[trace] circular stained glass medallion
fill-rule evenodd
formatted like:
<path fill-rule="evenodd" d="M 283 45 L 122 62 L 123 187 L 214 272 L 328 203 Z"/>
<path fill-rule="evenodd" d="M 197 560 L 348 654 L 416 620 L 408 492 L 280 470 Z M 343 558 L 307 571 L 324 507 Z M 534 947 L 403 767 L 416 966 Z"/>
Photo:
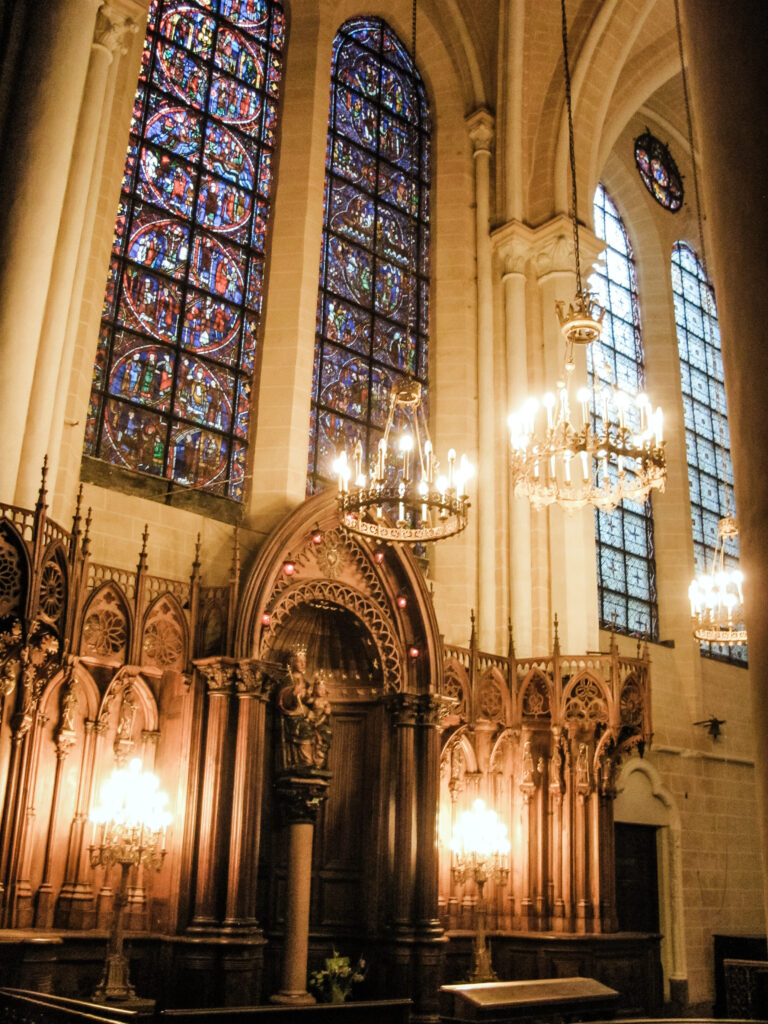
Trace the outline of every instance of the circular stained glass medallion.
<path fill-rule="evenodd" d="M 682 206 L 684 194 L 681 176 L 667 146 L 647 130 L 635 140 L 635 159 L 640 176 L 649 192 L 660 205 L 671 212 L 677 212 Z"/>

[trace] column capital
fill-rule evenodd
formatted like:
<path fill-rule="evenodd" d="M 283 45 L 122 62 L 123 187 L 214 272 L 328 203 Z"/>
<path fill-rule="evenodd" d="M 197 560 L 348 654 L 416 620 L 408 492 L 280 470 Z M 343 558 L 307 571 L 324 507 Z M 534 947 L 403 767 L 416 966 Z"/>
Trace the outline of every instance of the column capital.
<path fill-rule="evenodd" d="M 540 281 L 549 274 L 568 273 L 575 273 L 575 261 L 572 219 L 564 214 L 560 214 L 535 229 L 531 229 L 531 256 L 536 275 Z M 591 272 L 591 268 L 605 248 L 605 242 L 599 238 L 586 226 L 579 224 L 580 254 L 585 278 Z"/>
<path fill-rule="evenodd" d="M 389 697 L 387 703 L 395 725 L 402 725 L 415 726 L 419 720 L 421 708 L 421 698 L 419 694 L 405 693 L 398 693 Z"/>
<path fill-rule="evenodd" d="M 503 265 L 503 277 L 519 274 L 524 274 L 527 264 L 533 253 L 533 240 L 535 232 L 525 224 L 519 221 L 510 221 L 491 232 L 491 240 L 495 251 Z"/>
<path fill-rule="evenodd" d="M 315 771 L 312 777 L 298 777 L 287 775 L 277 778 L 275 785 L 276 794 L 287 821 L 291 824 L 314 823 L 321 807 L 326 798 L 330 777 L 328 772 Z"/>
<path fill-rule="evenodd" d="M 478 109 L 468 116 L 465 120 L 473 147 L 475 156 L 484 153 L 490 154 L 495 132 L 495 121 L 493 115 L 484 107 Z"/>
<path fill-rule="evenodd" d="M 206 683 L 209 693 L 214 694 L 231 695 L 234 691 L 238 676 L 239 665 L 236 659 L 225 657 L 212 657 L 203 659 L 197 659 L 192 662 Z"/>
<path fill-rule="evenodd" d="M 120 11 L 116 5 L 109 0 L 105 0 L 98 9 L 93 44 L 107 51 L 111 60 L 116 55 L 127 54 L 129 37 L 137 32 L 138 26 L 134 20 Z"/>

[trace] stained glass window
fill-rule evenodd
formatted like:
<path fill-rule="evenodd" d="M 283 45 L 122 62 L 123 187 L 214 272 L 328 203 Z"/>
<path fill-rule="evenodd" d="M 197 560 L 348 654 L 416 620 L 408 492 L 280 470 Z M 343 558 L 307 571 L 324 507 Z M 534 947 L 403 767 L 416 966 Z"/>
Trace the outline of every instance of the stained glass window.
<path fill-rule="evenodd" d="M 95 365 L 85 440 L 85 453 L 121 467 L 154 475 L 169 482 L 240 500 L 243 495 L 253 372 L 256 361 L 262 308 L 265 252 L 285 33 L 285 14 L 278 0 L 152 0 L 136 97 Z"/>
<path fill-rule="evenodd" d="M 308 492 L 320 489 L 332 478 L 331 465 L 341 447 L 351 450 L 358 437 L 363 443 L 366 463 L 384 429 L 388 396 L 392 383 L 406 373 L 426 384 L 428 319 L 430 134 L 429 113 L 421 80 L 405 47 L 381 18 L 359 17 L 344 23 L 333 44 L 331 98 L 325 185 L 324 227 L 321 256 L 309 455 Z"/>
<path fill-rule="evenodd" d="M 728 506 L 734 514 L 733 481 L 720 337 L 714 293 L 702 266 L 691 248 L 679 241 L 672 249 L 671 271 L 680 364 L 695 563 L 697 571 L 711 571 L 718 540 L 718 523 Z M 703 643 L 701 653 L 745 665 L 748 653 L 744 644 L 730 647 Z M 731 569 L 738 565 L 738 538 L 726 541 L 725 562 Z"/>
<path fill-rule="evenodd" d="M 644 390 L 644 367 L 635 266 L 631 246 L 618 211 L 603 187 L 598 185 L 594 201 L 595 233 L 606 242 L 604 268 L 592 275 L 590 285 L 605 311 L 601 338 L 588 350 L 588 365 L 595 403 L 592 417 L 602 405 L 599 398 L 601 389 L 617 387 L 634 397 Z M 626 634 L 658 639 L 658 616 L 651 500 L 643 504 L 625 501 L 612 512 L 595 511 L 600 625 Z"/>
<path fill-rule="evenodd" d="M 671 212 L 676 212 L 682 207 L 684 192 L 681 178 L 675 162 L 667 146 L 647 130 L 635 140 L 635 160 L 641 179 L 655 200 L 663 207 Z"/>

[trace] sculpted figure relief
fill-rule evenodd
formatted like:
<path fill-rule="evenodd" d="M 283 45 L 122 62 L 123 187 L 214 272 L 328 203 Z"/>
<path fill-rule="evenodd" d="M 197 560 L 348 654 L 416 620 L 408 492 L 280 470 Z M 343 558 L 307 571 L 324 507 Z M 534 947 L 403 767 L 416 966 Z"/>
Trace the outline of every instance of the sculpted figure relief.
<path fill-rule="evenodd" d="M 281 769 L 289 770 L 325 769 L 332 732 L 330 721 L 331 709 L 325 685 L 320 677 L 316 676 L 310 684 L 306 677 L 306 654 L 303 648 L 296 648 L 289 658 L 289 681 L 278 691 L 277 702 L 281 717 Z"/>

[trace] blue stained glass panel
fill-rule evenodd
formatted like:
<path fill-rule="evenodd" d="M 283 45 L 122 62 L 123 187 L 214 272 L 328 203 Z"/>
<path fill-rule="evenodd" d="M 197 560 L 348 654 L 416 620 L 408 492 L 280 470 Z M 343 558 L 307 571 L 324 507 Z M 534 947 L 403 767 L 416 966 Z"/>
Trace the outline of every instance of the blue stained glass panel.
<path fill-rule="evenodd" d="M 212 171 L 248 190 L 253 190 L 255 178 L 254 163 L 247 146 L 232 132 L 220 125 L 209 123 L 206 130 L 204 153 L 204 165 L 208 171 Z"/>
<path fill-rule="evenodd" d="M 125 402 L 114 399 L 107 399 L 103 413 L 101 438 L 99 450 L 99 456 L 109 462 L 130 469 L 157 475 L 163 475 L 164 440 L 167 430 L 167 420 L 153 411 Z"/>
<path fill-rule="evenodd" d="M 175 3 L 167 6 L 159 21 L 158 28 L 159 33 L 175 43 L 204 57 L 209 56 L 211 49 L 215 27 L 214 19 L 204 14 L 198 6 L 187 3 Z"/>
<path fill-rule="evenodd" d="M 196 160 L 202 136 L 202 117 L 192 113 L 185 107 L 153 93 L 150 97 L 147 120 L 144 133 L 146 140 L 189 160 Z"/>
<path fill-rule="evenodd" d="M 229 246 L 208 235 L 197 235 L 194 240 L 189 276 L 190 282 L 236 303 L 243 302 L 245 257 L 244 253 L 236 247 Z"/>
<path fill-rule="evenodd" d="M 223 25 L 218 34 L 215 61 L 216 65 L 244 82 L 253 88 L 259 90 L 263 87 L 266 69 L 266 51 L 265 47 L 252 42 L 243 34 Z"/>
<path fill-rule="evenodd" d="M 408 121 L 416 120 L 416 93 L 407 71 L 400 69 L 396 70 L 384 63 L 381 72 L 381 99 L 383 104 L 400 117 Z"/>
<path fill-rule="evenodd" d="M 197 353 L 234 367 L 238 360 L 238 336 L 241 320 L 241 315 L 237 308 L 204 293 L 190 292 L 187 298 L 181 336 L 183 345 Z"/>
<path fill-rule="evenodd" d="M 229 440 L 226 436 L 195 426 L 179 423 L 172 427 L 167 475 L 180 484 L 201 486 L 216 493 L 227 494 Z"/>
<path fill-rule="evenodd" d="M 261 115 L 263 104 L 263 98 L 261 94 L 227 75 L 214 71 L 210 92 L 208 108 L 211 115 L 249 135 L 258 136 L 261 126 Z"/>
<path fill-rule="evenodd" d="M 329 226 L 335 232 L 346 237 L 352 241 L 368 248 L 373 248 L 374 223 L 376 210 L 373 199 L 348 184 L 336 181 L 332 183 L 330 195 L 329 218 Z"/>
<path fill-rule="evenodd" d="M 231 372 L 219 367 L 215 368 L 201 360 L 188 356 L 183 356 L 176 391 L 174 413 L 178 417 L 196 421 L 204 425 L 226 431 L 230 428 L 232 413 L 232 396 L 235 382 L 235 378 Z"/>
<path fill-rule="evenodd" d="M 340 87 L 335 91 L 335 130 L 340 134 L 366 148 L 374 147 L 376 142 L 378 121 L 378 108 L 360 96 Z"/>
<path fill-rule="evenodd" d="M 370 50 L 360 48 L 352 38 L 348 38 L 341 46 L 337 55 L 337 81 L 348 88 L 358 91 L 374 103 L 378 98 L 379 94 L 379 86 L 380 68 L 371 59 Z"/>
<path fill-rule="evenodd" d="M 158 205 L 179 216 L 187 218 L 191 215 L 194 192 L 194 181 L 187 164 L 179 161 L 164 153 L 158 153 L 151 149 L 142 148 L 139 158 L 139 176 L 135 189 L 136 195 Z"/>
<path fill-rule="evenodd" d="M 240 242 L 247 241 L 251 208 L 251 195 L 229 183 L 225 183 L 208 175 L 202 177 L 199 187 L 196 217 L 198 223 L 207 228 Z"/>
<path fill-rule="evenodd" d="M 203 110 L 205 102 L 205 96 L 208 85 L 208 72 L 203 65 L 194 60 L 184 51 L 175 46 L 160 41 L 157 45 L 152 81 L 154 85 L 163 91 L 169 93 L 191 106 Z"/>
<path fill-rule="evenodd" d="M 371 315 L 357 306 L 342 301 L 330 295 L 325 302 L 324 336 L 334 342 L 356 350 L 365 355 L 370 352 L 370 329 Z"/>
<path fill-rule="evenodd" d="M 113 338 L 109 388 L 110 393 L 164 412 L 168 411 L 174 372 L 175 352 L 167 346 L 149 343 L 143 338 L 124 331 L 117 331 Z"/>
<path fill-rule="evenodd" d="M 160 270 L 177 278 L 183 277 L 186 271 L 189 242 L 189 229 L 176 220 L 149 210 L 135 203 L 127 256 L 132 260 L 153 269 Z"/>
<path fill-rule="evenodd" d="M 262 41 L 267 41 L 267 36 L 270 7 L 266 0 L 220 0 L 220 10 L 221 14 L 243 29 L 247 29 L 252 34 Z"/>
<path fill-rule="evenodd" d="M 117 312 L 117 321 L 123 325 L 146 333 L 156 338 L 170 342 L 175 340 L 181 305 L 181 292 L 177 285 L 127 264 L 124 269 L 122 285 L 122 293 Z"/>

